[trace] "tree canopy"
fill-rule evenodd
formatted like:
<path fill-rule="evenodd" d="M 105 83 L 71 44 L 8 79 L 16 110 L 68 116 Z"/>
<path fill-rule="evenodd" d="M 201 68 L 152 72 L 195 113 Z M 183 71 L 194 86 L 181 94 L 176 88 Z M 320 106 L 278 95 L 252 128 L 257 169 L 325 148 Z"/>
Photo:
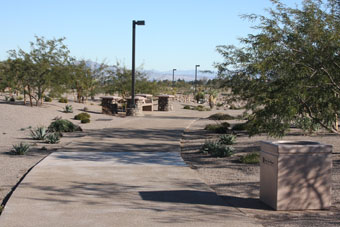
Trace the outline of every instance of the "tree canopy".
<path fill-rule="evenodd" d="M 340 4 L 338 0 L 329 0 L 325 3 L 318 0 L 304 0 L 301 8 L 289 8 L 277 0 L 272 0 L 273 8 L 268 10 L 270 16 L 252 15 L 247 15 L 243 17 L 259 22 L 254 28 L 259 32 L 241 39 L 242 47 L 228 46 L 218 46 L 217 50 L 224 58 L 223 62 L 216 64 L 219 72 L 219 76 L 225 80 L 225 85 L 231 88 L 234 95 L 238 98 L 247 101 L 246 107 L 249 113 L 248 129 L 251 135 L 266 132 L 273 136 L 283 136 L 289 129 L 292 124 L 298 125 L 309 131 L 314 131 L 320 126 L 330 131 L 337 133 L 337 118 L 340 108 L 340 9 Z"/>

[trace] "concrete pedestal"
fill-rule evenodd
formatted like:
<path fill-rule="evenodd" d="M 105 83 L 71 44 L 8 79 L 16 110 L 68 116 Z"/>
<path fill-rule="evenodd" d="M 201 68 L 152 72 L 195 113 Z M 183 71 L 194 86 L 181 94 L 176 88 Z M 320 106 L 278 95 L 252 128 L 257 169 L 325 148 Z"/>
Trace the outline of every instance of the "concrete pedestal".
<path fill-rule="evenodd" d="M 158 111 L 172 111 L 173 109 L 174 96 L 172 95 L 161 95 L 159 96 L 158 97 Z"/>
<path fill-rule="evenodd" d="M 131 98 L 129 98 L 127 99 L 127 103 L 126 116 L 144 116 L 143 111 L 143 105 L 145 101 L 145 98 L 139 97 L 135 97 L 135 107 L 132 107 L 131 100 Z"/>
<path fill-rule="evenodd" d="M 309 141 L 277 141 L 275 142 L 261 142 L 260 167 L 260 200 L 276 210 L 295 210 L 318 209 L 329 209 L 331 205 L 331 177 L 332 161 L 331 156 L 332 150 L 332 146 Z"/>

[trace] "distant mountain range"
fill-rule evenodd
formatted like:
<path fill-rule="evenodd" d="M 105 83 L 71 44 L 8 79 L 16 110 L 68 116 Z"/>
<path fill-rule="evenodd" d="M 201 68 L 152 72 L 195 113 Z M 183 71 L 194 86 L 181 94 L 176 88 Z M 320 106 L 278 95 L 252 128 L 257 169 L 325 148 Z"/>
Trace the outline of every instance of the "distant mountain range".
<path fill-rule="evenodd" d="M 146 74 L 150 80 L 172 80 L 172 70 L 168 71 L 148 70 L 143 70 Z M 191 81 L 195 80 L 195 70 L 176 70 L 174 76 L 175 74 L 175 80 L 181 79 L 182 81 L 183 79 L 186 81 Z M 212 79 L 216 78 L 217 74 L 218 73 L 211 71 L 213 72 L 202 71 L 198 70 L 197 75 L 197 79 L 200 80 L 204 78 L 207 79 Z M 100 66 L 100 64 L 99 63 L 88 60 L 87 62 L 86 60 L 86 65 L 91 68 L 96 68 Z"/>
<path fill-rule="evenodd" d="M 148 70 L 144 70 L 145 72 L 148 76 L 150 80 L 154 80 L 152 79 L 159 80 L 172 80 L 172 70 L 170 71 L 166 71 Z M 184 79 L 186 81 L 191 81 L 195 80 L 195 70 L 176 70 L 174 74 L 175 80 L 182 79 L 180 80 Z M 217 73 L 215 72 L 206 72 L 198 71 L 197 74 L 197 80 L 199 80 L 204 78 L 209 79 L 213 79 L 216 77 Z"/>

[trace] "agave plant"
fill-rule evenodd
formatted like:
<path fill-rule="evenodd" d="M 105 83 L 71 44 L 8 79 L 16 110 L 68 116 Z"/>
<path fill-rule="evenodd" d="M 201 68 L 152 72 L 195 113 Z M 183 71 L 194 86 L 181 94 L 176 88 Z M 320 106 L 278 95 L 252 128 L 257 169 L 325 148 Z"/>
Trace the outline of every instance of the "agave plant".
<path fill-rule="evenodd" d="M 205 154 L 210 154 L 211 156 L 218 157 L 229 157 L 233 154 L 234 150 L 234 148 L 230 146 L 226 146 L 220 143 L 218 142 L 220 141 L 210 140 L 206 140 L 204 144 L 202 146 L 200 150 L 202 152 Z"/>
<path fill-rule="evenodd" d="M 73 109 L 72 105 L 66 105 L 64 109 L 64 112 L 67 113 L 73 113 Z"/>
<path fill-rule="evenodd" d="M 225 135 L 221 135 L 219 138 L 218 142 L 225 145 L 231 145 L 235 143 L 236 137 L 235 135 L 229 134 L 223 134 Z"/>
<path fill-rule="evenodd" d="M 43 126 L 39 127 L 38 127 L 33 130 L 30 130 L 31 136 L 34 140 L 44 140 L 47 135 L 47 128 Z"/>
<path fill-rule="evenodd" d="M 59 143 L 60 139 L 60 134 L 57 132 L 53 132 L 55 133 L 50 133 L 46 136 L 45 141 L 46 143 L 53 144 Z"/>
<path fill-rule="evenodd" d="M 21 143 L 17 145 L 13 145 L 13 150 L 12 148 L 11 152 L 17 155 L 22 155 L 26 154 L 29 150 L 30 146 L 27 144 L 20 142 Z"/>

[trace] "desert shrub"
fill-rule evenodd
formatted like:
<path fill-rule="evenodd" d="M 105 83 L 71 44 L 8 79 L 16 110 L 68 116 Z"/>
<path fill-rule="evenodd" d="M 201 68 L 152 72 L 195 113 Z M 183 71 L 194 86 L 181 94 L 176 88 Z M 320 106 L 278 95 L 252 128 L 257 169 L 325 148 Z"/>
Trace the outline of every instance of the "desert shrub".
<path fill-rule="evenodd" d="M 32 130 L 31 128 L 30 133 L 30 134 L 32 138 L 32 139 L 37 140 L 44 140 L 47 135 L 47 128 L 43 126 L 39 127 L 38 127 Z"/>
<path fill-rule="evenodd" d="M 16 99 L 17 100 L 21 101 L 22 99 L 23 101 L 23 97 L 21 96 L 17 96 Z"/>
<path fill-rule="evenodd" d="M 81 123 L 85 124 L 86 123 L 90 123 L 90 119 L 88 118 L 84 118 L 86 119 L 82 119 L 81 122 Z"/>
<path fill-rule="evenodd" d="M 64 119 L 56 119 L 49 125 L 48 130 L 51 132 L 67 132 L 82 131 L 81 127 L 78 126 L 74 124 L 68 120 Z"/>
<path fill-rule="evenodd" d="M 216 106 L 218 107 L 222 107 L 223 105 L 223 103 L 217 103 Z"/>
<path fill-rule="evenodd" d="M 207 140 L 202 146 L 200 150 L 202 152 L 205 154 L 210 154 L 211 156 L 218 157 L 230 157 L 233 153 L 234 149 L 230 146 L 226 146 L 216 141 Z"/>
<path fill-rule="evenodd" d="M 89 110 L 86 106 L 85 108 L 84 106 L 83 111 L 88 111 Z"/>
<path fill-rule="evenodd" d="M 232 127 L 232 130 L 237 131 L 246 131 L 247 129 L 247 124 L 245 123 L 239 123 L 241 124 L 237 124 Z"/>
<path fill-rule="evenodd" d="M 30 146 L 27 144 L 20 142 L 21 143 L 17 145 L 13 145 L 13 149 L 11 151 L 13 154 L 18 155 L 22 155 L 26 154 L 29 150 Z"/>
<path fill-rule="evenodd" d="M 195 107 L 195 110 L 202 111 L 206 110 L 205 109 L 205 107 L 201 105 L 199 105 Z"/>
<path fill-rule="evenodd" d="M 203 92 L 198 92 L 195 96 L 195 100 L 198 102 L 203 99 L 204 99 L 205 95 Z"/>
<path fill-rule="evenodd" d="M 188 105 L 186 105 L 182 108 L 185 109 L 191 110 L 190 109 L 192 108 Z"/>
<path fill-rule="evenodd" d="M 44 99 L 45 102 L 52 102 L 52 98 L 48 96 L 45 96 Z"/>
<path fill-rule="evenodd" d="M 236 137 L 235 135 L 229 134 L 223 134 L 225 135 L 221 135 L 219 138 L 218 142 L 225 145 L 231 145 L 235 143 Z"/>
<path fill-rule="evenodd" d="M 241 156 L 239 160 L 241 163 L 248 164 L 258 164 L 260 160 L 260 156 L 258 152 L 254 152 L 254 153 L 247 154 L 243 156 Z"/>
<path fill-rule="evenodd" d="M 73 113 L 73 109 L 72 105 L 66 105 L 64 109 L 64 112 L 67 113 Z"/>
<path fill-rule="evenodd" d="M 210 124 L 206 125 L 204 129 L 210 131 L 210 132 L 219 133 L 228 133 L 229 131 L 230 124 L 227 122 L 222 122 L 224 123 L 216 124 Z"/>
<path fill-rule="evenodd" d="M 307 117 L 301 117 L 303 118 L 298 118 L 298 120 L 296 122 L 296 127 L 301 129 L 305 132 L 311 133 L 317 131 L 321 128 L 319 123 L 313 121 L 311 118 Z"/>
<path fill-rule="evenodd" d="M 232 120 L 236 118 L 228 114 L 218 113 L 215 114 L 211 115 L 210 114 L 209 119 L 214 120 Z"/>
<path fill-rule="evenodd" d="M 15 102 L 15 98 L 13 97 L 14 96 L 10 97 L 9 101 L 11 102 Z"/>
<path fill-rule="evenodd" d="M 89 119 L 90 118 L 90 114 L 86 113 L 80 113 L 76 115 L 75 115 L 74 119 L 77 120 Z"/>
<path fill-rule="evenodd" d="M 5 101 L 9 101 L 10 97 L 9 96 L 5 96 Z"/>
<path fill-rule="evenodd" d="M 54 144 L 59 143 L 60 139 L 60 134 L 57 132 L 53 132 L 55 133 L 49 133 L 45 138 L 45 142 L 49 144 Z"/>
<path fill-rule="evenodd" d="M 68 103 L 68 102 L 67 98 L 63 97 L 62 97 L 59 99 L 59 103 Z"/>

